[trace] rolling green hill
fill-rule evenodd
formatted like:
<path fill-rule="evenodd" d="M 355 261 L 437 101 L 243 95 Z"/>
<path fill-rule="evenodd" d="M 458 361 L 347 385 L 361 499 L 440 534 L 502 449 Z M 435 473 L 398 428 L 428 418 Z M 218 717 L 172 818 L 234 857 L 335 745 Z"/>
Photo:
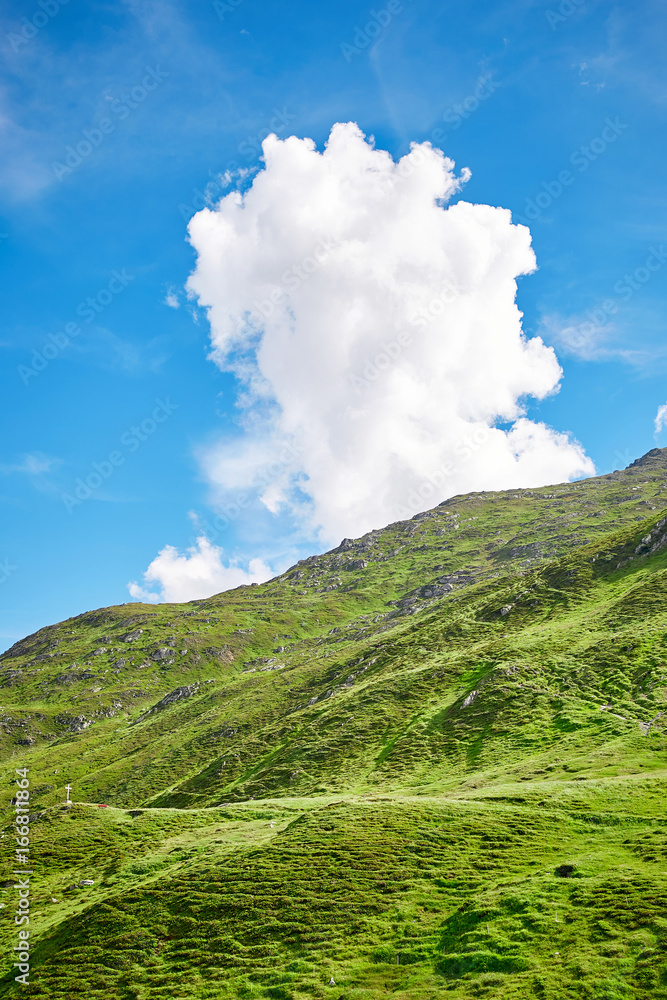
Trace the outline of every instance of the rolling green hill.
<path fill-rule="evenodd" d="M 3 941 L 7 970 L 16 940 L 12 808 L 17 766 L 30 768 L 33 956 L 29 986 L 17 985 L 10 970 L 0 982 L 0 996 L 158 998 L 495 998 L 667 998 L 667 814 L 667 452 L 656 449 L 622 472 L 550 488 L 457 496 L 427 512 L 303 561 L 273 581 L 181 605 L 125 605 L 84 614 L 29 636 L 0 657 L 0 750 L 6 794 Z M 64 784 L 72 784 L 74 805 L 64 806 Z"/>

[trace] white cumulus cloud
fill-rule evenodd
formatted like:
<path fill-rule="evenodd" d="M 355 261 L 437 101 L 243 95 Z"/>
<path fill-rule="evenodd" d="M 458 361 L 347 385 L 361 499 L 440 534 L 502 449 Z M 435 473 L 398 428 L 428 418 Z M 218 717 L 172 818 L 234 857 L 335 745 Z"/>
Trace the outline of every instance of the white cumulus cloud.
<path fill-rule="evenodd" d="M 516 302 L 517 278 L 536 269 L 529 229 L 512 223 L 509 210 L 462 201 L 446 204 L 470 176 L 428 143 L 416 145 L 398 162 L 367 139 L 355 124 L 336 124 L 322 153 L 310 139 L 268 137 L 263 144 L 265 166 L 244 193 L 234 192 L 193 216 L 188 231 L 198 259 L 187 289 L 208 312 L 215 363 L 236 373 L 242 385 L 239 401 L 246 414 L 246 444 L 213 447 L 201 463 L 219 502 L 240 486 L 257 482 L 251 457 L 274 450 L 278 464 L 287 442 L 299 457 L 298 465 L 284 462 L 269 491 L 269 503 L 298 513 L 304 524 L 327 540 L 363 533 L 462 491 L 534 486 L 593 473 L 593 465 L 575 440 L 525 416 L 527 398 L 541 399 L 556 391 L 562 373 L 554 351 L 539 338 L 525 339 Z"/>
<path fill-rule="evenodd" d="M 593 473 L 593 465 L 575 440 L 525 416 L 527 397 L 541 399 L 557 390 L 561 373 L 554 351 L 539 338 L 525 339 L 516 302 L 516 279 L 536 268 L 528 228 L 512 225 L 509 210 L 462 202 L 446 205 L 469 175 L 456 176 L 453 162 L 428 144 L 416 145 L 398 162 L 367 140 L 355 124 L 336 124 L 322 154 L 309 139 L 267 137 L 263 145 L 265 166 L 245 193 L 233 192 L 192 218 L 188 233 L 199 258 L 188 289 L 208 311 L 215 362 L 235 372 L 244 386 L 240 401 L 248 414 L 247 463 L 219 444 L 202 462 L 219 500 L 238 484 L 239 468 L 246 467 L 247 486 L 253 486 L 252 453 L 291 444 L 300 457 L 299 468 L 286 467 L 271 492 L 271 503 L 303 512 L 306 501 L 310 526 L 329 539 L 360 533 L 466 490 L 531 486 Z"/>
<path fill-rule="evenodd" d="M 160 601 L 181 602 L 205 598 L 217 593 L 246 584 L 265 582 L 274 575 L 270 568 L 260 559 L 251 559 L 246 570 L 234 561 L 224 562 L 223 550 L 209 541 L 205 536 L 199 536 L 195 545 L 182 554 L 172 545 L 165 546 L 151 563 L 143 575 L 144 587 L 132 581 L 128 586 L 130 594 L 135 599 L 151 603 Z"/>

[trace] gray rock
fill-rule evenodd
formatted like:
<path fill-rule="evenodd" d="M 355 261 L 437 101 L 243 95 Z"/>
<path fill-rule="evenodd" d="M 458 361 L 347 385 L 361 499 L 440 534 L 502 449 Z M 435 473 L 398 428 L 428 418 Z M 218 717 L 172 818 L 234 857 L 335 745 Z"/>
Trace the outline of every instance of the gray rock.
<path fill-rule="evenodd" d="M 143 633 L 143 629 L 137 629 L 120 637 L 120 640 L 124 642 L 131 642 L 135 641 L 140 638 Z"/>
<path fill-rule="evenodd" d="M 86 729 L 92 724 L 92 720 L 86 718 L 86 716 L 82 715 L 75 717 L 68 714 L 62 714 L 55 717 L 55 722 L 75 733 L 81 732 Z"/>
<path fill-rule="evenodd" d="M 173 655 L 171 648 L 162 647 L 155 650 L 150 654 L 152 660 L 159 662 L 167 660 Z"/>
<path fill-rule="evenodd" d="M 57 675 L 54 679 L 54 684 L 66 684 L 68 685 L 80 681 L 92 679 L 96 676 L 92 672 L 84 670 L 80 672 L 73 671 Z"/>
<path fill-rule="evenodd" d="M 208 658 L 215 659 L 225 663 L 231 663 L 234 659 L 234 655 L 230 649 L 226 646 L 220 647 L 206 647 L 202 649 L 202 653 Z"/>
<path fill-rule="evenodd" d="M 166 708 L 170 705 L 176 702 L 193 696 L 198 693 L 200 686 L 199 682 L 194 684 L 177 688 L 163 697 L 160 701 L 141 716 L 139 718 L 144 718 Z"/>

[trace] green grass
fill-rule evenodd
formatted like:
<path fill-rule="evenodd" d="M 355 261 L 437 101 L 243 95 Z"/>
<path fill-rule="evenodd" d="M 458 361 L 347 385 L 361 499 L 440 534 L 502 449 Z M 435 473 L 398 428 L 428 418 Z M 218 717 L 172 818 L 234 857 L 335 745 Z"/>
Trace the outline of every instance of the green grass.
<path fill-rule="evenodd" d="M 271 582 L 188 604 L 107 608 L 42 630 L 1 657 L 0 747 L 8 810 L 4 826 L 8 872 L 14 857 L 9 807 L 15 767 L 29 766 L 32 792 L 33 931 L 35 946 L 30 988 L 0 979 L 0 996 L 146 998 L 431 998 L 667 998 L 667 820 L 663 811 L 667 765 L 667 527 L 661 525 L 667 454 L 656 450 L 621 474 L 539 490 L 470 495 L 306 561 Z M 8 957 L 14 944 L 15 889 L 4 887 L 3 946 Z M 147 714 L 168 692 L 187 687 L 187 696 Z M 74 785 L 74 807 L 62 806 L 67 781 Z M 141 628 L 133 643 L 122 636 Z"/>

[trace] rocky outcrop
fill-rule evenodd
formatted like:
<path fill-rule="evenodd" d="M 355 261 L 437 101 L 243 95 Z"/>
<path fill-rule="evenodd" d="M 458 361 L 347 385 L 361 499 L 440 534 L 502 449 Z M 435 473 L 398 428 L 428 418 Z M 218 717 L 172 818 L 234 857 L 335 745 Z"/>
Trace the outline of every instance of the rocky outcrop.
<path fill-rule="evenodd" d="M 74 670 L 57 675 L 53 680 L 53 683 L 57 685 L 69 685 L 81 681 L 85 681 L 97 677 L 94 673 L 86 670 L 78 671 Z"/>
<path fill-rule="evenodd" d="M 151 659 L 156 662 L 173 662 L 173 649 L 165 647 L 160 647 L 150 652 Z"/>
<path fill-rule="evenodd" d="M 140 721 L 163 710 L 176 702 L 189 698 L 199 693 L 201 686 L 199 682 L 193 684 L 181 687 L 175 689 L 166 695 L 157 703 L 141 715 L 138 721 Z M 206 684 L 211 684 L 215 682 L 207 680 Z"/>
<path fill-rule="evenodd" d="M 137 629 L 127 633 L 120 637 L 120 641 L 127 642 L 133 642 L 139 639 L 143 633 L 143 629 Z"/>
<path fill-rule="evenodd" d="M 88 718 L 84 715 L 74 716 L 65 713 L 55 717 L 54 721 L 60 726 L 68 730 L 72 733 L 78 733 L 83 731 L 91 725 L 93 720 Z"/>
<path fill-rule="evenodd" d="M 234 660 L 234 653 L 226 646 L 218 647 L 214 647 L 206 647 L 201 650 L 201 653 L 208 658 L 217 660 L 224 663 L 232 663 Z"/>

